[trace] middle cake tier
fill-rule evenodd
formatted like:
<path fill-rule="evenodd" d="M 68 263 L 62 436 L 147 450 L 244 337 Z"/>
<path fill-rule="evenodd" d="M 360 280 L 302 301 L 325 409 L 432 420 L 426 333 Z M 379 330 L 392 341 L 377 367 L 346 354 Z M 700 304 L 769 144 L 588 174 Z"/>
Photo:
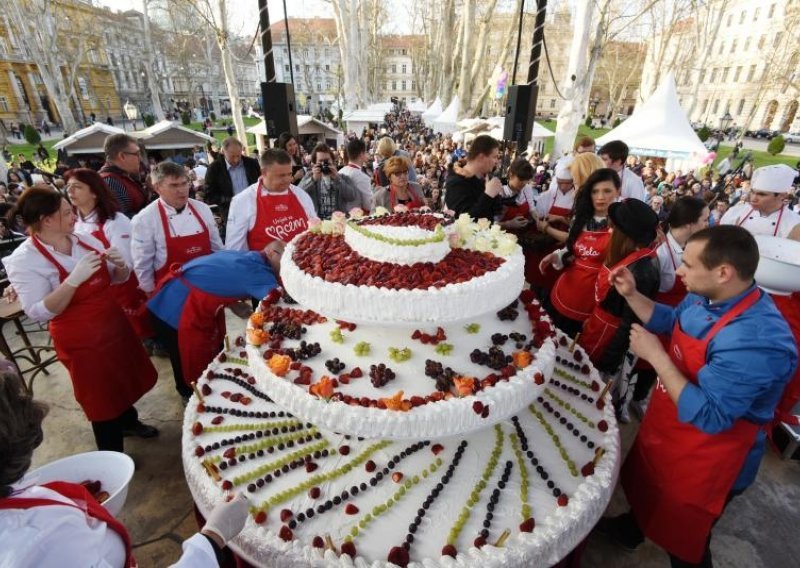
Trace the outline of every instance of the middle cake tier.
<path fill-rule="evenodd" d="M 414 439 L 467 433 L 503 421 L 531 403 L 540 393 L 543 383 L 552 373 L 555 349 L 552 325 L 529 291 L 502 309 L 458 324 L 394 327 L 375 325 L 361 325 L 327 319 L 275 292 L 262 302 L 259 310 L 251 317 L 248 332 L 250 366 L 262 389 L 276 402 L 294 415 L 332 431 L 367 438 Z"/>

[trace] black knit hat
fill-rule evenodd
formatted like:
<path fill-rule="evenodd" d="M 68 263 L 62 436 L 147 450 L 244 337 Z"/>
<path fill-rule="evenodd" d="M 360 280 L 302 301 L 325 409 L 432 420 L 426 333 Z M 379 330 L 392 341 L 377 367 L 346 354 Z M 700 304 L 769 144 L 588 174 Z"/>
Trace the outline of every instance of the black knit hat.
<path fill-rule="evenodd" d="M 645 203 L 635 198 L 630 198 L 623 201 L 612 203 L 609 207 L 608 213 L 613 225 L 638 244 L 643 245 L 649 245 L 655 240 L 657 227 L 659 222 L 657 214 Z"/>

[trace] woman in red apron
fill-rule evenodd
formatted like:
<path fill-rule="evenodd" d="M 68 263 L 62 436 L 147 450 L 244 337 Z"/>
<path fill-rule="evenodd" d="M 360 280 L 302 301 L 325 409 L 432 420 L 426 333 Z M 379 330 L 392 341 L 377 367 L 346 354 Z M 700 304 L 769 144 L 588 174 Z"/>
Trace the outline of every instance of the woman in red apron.
<path fill-rule="evenodd" d="M 638 291 L 649 298 L 654 297 L 658 289 L 659 275 L 655 251 L 650 247 L 656 237 L 658 218 L 654 211 L 643 202 L 636 199 L 628 199 L 621 202 L 612 203 L 608 209 L 612 228 L 612 235 L 606 258 L 597 275 L 595 286 L 595 306 L 589 319 L 584 323 L 579 342 L 600 372 L 610 375 L 616 372 L 622 363 L 628 348 L 630 327 L 633 322 L 638 321 L 626 301 L 609 283 L 609 272 L 624 266 L 633 273 Z"/>
<path fill-rule="evenodd" d="M 133 404 L 155 384 L 157 372 L 120 308 L 112 298 L 108 289 L 111 282 L 110 269 L 118 282 L 128 278 L 130 270 L 119 253 L 112 249 L 104 251 L 101 244 L 91 237 L 72 235 L 76 217 L 69 202 L 58 193 L 46 188 L 31 188 L 22 195 L 17 204 L 17 210 L 32 236 L 14 252 L 8 276 L 17 291 L 26 313 L 41 302 L 51 317 L 49 329 L 58 358 L 68 370 L 76 399 L 92 425 L 98 449 L 123 451 L 123 435 L 128 433 L 150 438 L 158 434 L 157 430 L 140 422 Z M 51 280 L 40 269 L 44 267 L 56 274 L 59 285 L 54 287 Z"/>
<path fill-rule="evenodd" d="M 542 273 L 551 266 L 564 266 L 546 302 L 545 307 L 556 326 L 569 335 L 573 336 L 580 332 L 584 321 L 589 318 L 595 305 L 594 292 L 597 275 L 604 262 L 611 235 L 607 220 L 609 206 L 619 198 L 620 180 L 616 172 L 606 167 L 592 173 L 575 199 L 574 215 L 567 239 L 565 248 L 547 255 L 540 263 L 539 268 Z"/>
<path fill-rule="evenodd" d="M 680 197 L 673 205 L 667 219 L 668 230 L 665 239 L 658 247 L 656 252 L 660 268 L 660 279 L 659 290 L 655 298 L 656 302 L 675 307 L 685 298 L 687 291 L 683 281 L 675 274 L 682 261 L 683 248 L 691 235 L 708 226 L 710 210 L 703 200 L 693 197 Z M 639 358 L 633 368 L 637 377 L 632 396 L 632 407 L 641 418 L 644 409 L 643 404 L 657 378 L 651 364 Z M 666 347 L 669 343 L 669 336 L 660 336 Z M 627 410 L 623 406 L 621 416 L 626 418 Z"/>
<path fill-rule="evenodd" d="M 47 405 L 34 401 L 17 374 L 0 371 L 0 430 L 4 438 L 3 459 L 0 463 L 0 565 L 41 567 L 62 566 L 90 566 L 133 567 L 137 565 L 132 552 L 131 539 L 125 527 L 100 504 L 83 485 L 59 481 L 23 487 L 19 486 L 31 463 L 32 455 L 43 439 L 42 422 L 47 413 Z M 238 533 L 244 525 L 248 511 L 248 501 L 241 495 L 238 499 L 218 505 L 211 513 L 201 532 L 183 543 L 184 552 L 177 566 L 190 566 L 194 568 L 218 567 L 216 556 L 227 541 Z M 101 490 L 113 491 L 114 488 L 101 486 Z"/>
<path fill-rule="evenodd" d="M 389 185 L 378 189 L 373 196 L 373 211 L 378 207 L 383 207 L 392 212 L 396 206 L 402 205 L 411 210 L 426 206 L 424 195 L 419 185 L 408 181 L 409 161 L 403 156 L 394 156 L 386 161 L 382 168 L 389 181 Z"/>
<path fill-rule="evenodd" d="M 65 175 L 67 193 L 73 205 L 77 210 L 78 216 L 74 232 L 90 234 L 101 242 L 106 249 L 114 246 L 121 252 L 128 263 L 133 264 L 130 252 L 130 220 L 119 212 L 119 206 L 100 176 L 92 170 L 83 167 L 68 171 Z M 139 337 L 143 339 L 152 337 L 153 331 L 148 317 L 143 307 L 148 296 L 141 290 L 136 274 L 132 273 L 125 283 L 113 286 L 109 289 L 113 298 L 120 306 Z"/>

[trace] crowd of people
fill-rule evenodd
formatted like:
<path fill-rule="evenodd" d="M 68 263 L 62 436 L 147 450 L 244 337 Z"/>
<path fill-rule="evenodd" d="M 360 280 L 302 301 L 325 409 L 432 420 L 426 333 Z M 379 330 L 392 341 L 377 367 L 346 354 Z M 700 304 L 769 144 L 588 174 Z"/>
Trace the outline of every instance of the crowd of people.
<path fill-rule="evenodd" d="M 33 171 L 32 164 L 14 162 L 0 193 L 6 199 L 7 228 L 25 240 L 4 262 L 13 295 L 31 320 L 49 323 L 54 345 L 72 380 L 75 397 L 92 426 L 98 449 L 124 451 L 124 435 L 155 437 L 159 431 L 138 419 L 134 403 L 155 384 L 157 374 L 145 350 L 163 349 L 170 358 L 177 392 L 186 402 L 192 384 L 221 347 L 225 331 L 221 307 L 229 306 L 246 315 L 250 298 L 259 299 L 277 284 L 282 246 L 319 219 L 329 219 L 336 211 L 425 210 L 492 220 L 516 235 L 525 256 L 525 278 L 557 325 L 583 347 L 606 381 L 613 382 L 614 403 L 620 420 L 628 422 L 630 409 L 643 420 L 640 434 L 623 469 L 623 484 L 633 511 L 598 527 L 624 546 L 635 547 L 647 536 L 669 552 L 674 566 L 710 565 L 710 530 L 728 502 L 753 482 L 769 430 L 777 418 L 788 419 L 800 395 L 800 380 L 796 374 L 800 316 L 800 298 L 766 295 L 753 282 L 759 252 L 753 234 L 800 240 L 800 216 L 797 212 L 796 170 L 783 165 L 752 169 L 747 160 L 722 175 L 708 167 L 688 172 L 667 172 L 662 163 L 630 155 L 625 141 L 612 141 L 597 149 L 593 138 L 579 137 L 570 153 L 557 159 L 534 151 L 514 153 L 486 134 L 461 142 L 435 133 L 417 116 L 402 110 L 388 114 L 381 129 L 350 134 L 339 148 L 285 134 L 258 157 L 249 157 L 243 144 L 229 135 L 218 148 L 196 148 L 190 156 L 152 163 L 135 139 L 118 133 L 106 138 L 103 164 L 61 162 L 51 175 Z M 690 489 L 678 495 L 666 471 L 678 471 Z M 130 362 L 121 373 L 115 363 L 122 358 Z M 13 387 L 6 387 L 7 396 L 20 396 Z"/>

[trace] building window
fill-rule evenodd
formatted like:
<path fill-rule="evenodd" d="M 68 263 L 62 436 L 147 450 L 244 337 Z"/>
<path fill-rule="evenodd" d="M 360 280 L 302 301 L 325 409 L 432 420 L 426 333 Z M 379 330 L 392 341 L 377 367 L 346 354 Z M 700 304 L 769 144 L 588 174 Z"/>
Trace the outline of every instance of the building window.
<path fill-rule="evenodd" d="M 781 33 L 780 31 L 776 33 L 773 43 L 773 47 L 777 48 L 782 38 L 782 31 Z"/>
<path fill-rule="evenodd" d="M 318 83 L 316 85 L 316 90 L 317 92 L 321 92 L 322 90 L 321 85 L 322 84 Z"/>
<path fill-rule="evenodd" d="M 737 66 L 735 72 L 733 79 L 733 83 L 738 82 L 739 79 L 741 74 L 742 68 L 742 66 Z"/>
<path fill-rule="evenodd" d="M 740 23 L 740 25 L 744 23 L 746 16 L 746 11 L 742 11 L 740 15 L 739 25 Z"/>
<path fill-rule="evenodd" d="M 749 37 L 747 37 L 744 44 L 744 50 L 745 52 L 749 50 L 751 38 Z"/>
<path fill-rule="evenodd" d="M 325 71 L 330 71 L 330 65 L 326 64 L 325 67 Z"/>
<path fill-rule="evenodd" d="M 741 115 L 743 111 L 745 103 L 745 99 L 740 99 L 737 109 L 736 115 Z"/>
<path fill-rule="evenodd" d="M 751 65 L 751 66 L 748 73 L 747 80 L 749 82 L 753 81 L 754 79 L 755 74 L 756 70 L 756 65 Z"/>
<path fill-rule="evenodd" d="M 284 70 L 287 74 L 288 73 L 290 72 L 290 68 L 288 64 L 285 64 L 284 66 Z"/>
<path fill-rule="evenodd" d="M 556 99 L 551 99 L 550 102 L 550 108 L 553 109 L 555 108 L 556 104 Z"/>
<path fill-rule="evenodd" d="M 729 70 L 730 69 L 729 67 L 725 67 L 723 70 L 721 78 L 721 82 L 724 83 L 727 81 Z"/>
<path fill-rule="evenodd" d="M 718 53 L 719 54 L 723 54 L 725 45 L 724 40 L 720 42 L 720 47 Z"/>
<path fill-rule="evenodd" d="M 0 96 L 0 111 L 5 112 L 9 112 L 9 107 L 7 98 L 4 96 Z"/>
<path fill-rule="evenodd" d="M 394 91 L 398 90 L 397 89 L 397 81 L 392 81 L 392 85 L 391 89 Z"/>
<path fill-rule="evenodd" d="M 711 84 L 716 82 L 717 74 L 717 68 L 714 68 L 712 71 L 710 79 Z"/>
<path fill-rule="evenodd" d="M 86 81 L 84 77 L 79 77 L 78 82 L 81 96 L 84 100 L 88 100 L 89 98 L 88 86 Z"/>
<path fill-rule="evenodd" d="M 708 103 L 709 103 L 708 99 L 707 99 L 703 101 L 703 102 L 701 114 L 705 114 L 708 108 Z"/>
<path fill-rule="evenodd" d="M 774 16 L 774 12 L 776 7 L 776 4 L 772 4 L 770 7 L 768 14 L 768 17 L 771 18 Z"/>
<path fill-rule="evenodd" d="M 295 70 L 296 72 L 300 72 L 300 66 L 299 64 L 295 64 Z"/>
<path fill-rule="evenodd" d="M 732 54 L 736 52 L 737 45 L 737 41 L 735 38 L 732 42 L 730 50 Z"/>
<path fill-rule="evenodd" d="M 406 74 L 407 72 L 407 65 L 405 64 L 404 63 L 401 67 L 401 72 L 402 74 Z"/>
<path fill-rule="evenodd" d="M 397 71 L 397 66 L 396 64 L 392 64 L 391 69 L 391 73 L 395 74 Z"/>
<path fill-rule="evenodd" d="M 765 44 L 766 40 L 766 37 L 767 36 L 763 35 L 759 38 L 758 46 L 759 50 L 763 48 Z"/>
<path fill-rule="evenodd" d="M 332 81 L 328 80 L 326 82 L 326 89 L 329 90 L 331 89 L 331 82 Z"/>
<path fill-rule="evenodd" d="M 414 88 L 414 82 L 412 79 L 409 84 L 409 90 L 413 90 Z"/>
<path fill-rule="evenodd" d="M 401 82 L 401 90 L 404 91 L 406 90 L 406 82 L 407 81 L 403 80 Z"/>
<path fill-rule="evenodd" d="M 719 104 L 720 100 L 718 99 L 714 101 L 712 106 L 712 110 L 711 112 L 715 117 L 719 109 Z"/>
<path fill-rule="evenodd" d="M 698 82 L 702 84 L 705 78 L 705 69 L 701 69 L 699 73 Z"/>
<path fill-rule="evenodd" d="M 753 19 L 754 22 L 758 20 L 760 12 L 760 8 L 756 8 L 754 12 Z"/>
<path fill-rule="evenodd" d="M 732 25 L 732 14 L 729 14 L 727 19 L 727 23 L 726 26 L 729 27 Z"/>

